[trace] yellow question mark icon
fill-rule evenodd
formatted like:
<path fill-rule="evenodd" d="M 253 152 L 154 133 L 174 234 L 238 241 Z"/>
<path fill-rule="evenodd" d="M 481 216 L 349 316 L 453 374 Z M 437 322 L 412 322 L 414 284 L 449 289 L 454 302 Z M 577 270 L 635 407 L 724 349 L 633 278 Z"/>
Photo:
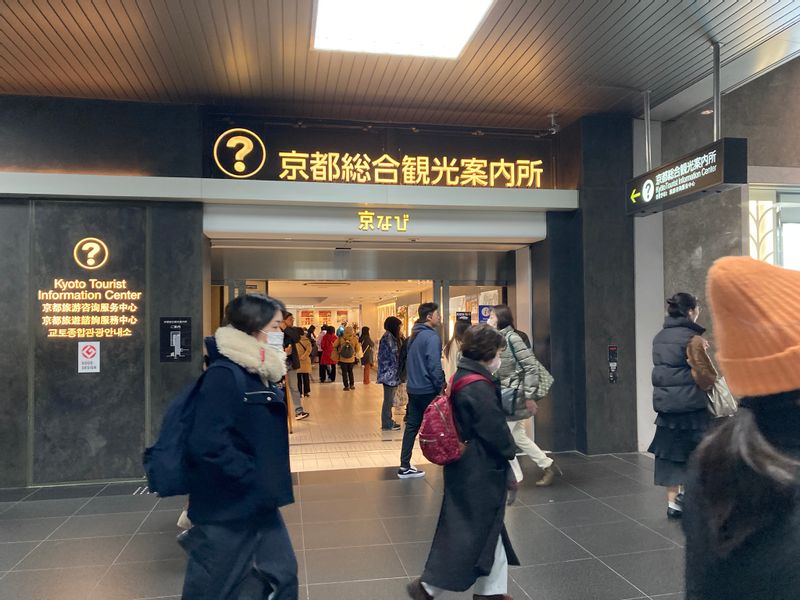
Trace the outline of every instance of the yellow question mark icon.
<path fill-rule="evenodd" d="M 241 146 L 235 155 L 235 159 L 234 170 L 238 173 L 243 173 L 246 169 L 246 164 L 243 162 L 245 157 L 251 153 L 254 147 L 253 141 L 249 138 L 244 136 L 233 136 L 227 141 L 226 146 L 229 148 L 234 148 L 237 146 Z"/>
<path fill-rule="evenodd" d="M 108 247 L 101 239 L 90 237 L 81 240 L 76 244 L 73 250 L 73 256 L 76 262 L 83 268 L 90 270 L 97 269 L 101 267 L 108 261 L 109 255 Z"/>
<path fill-rule="evenodd" d="M 253 131 L 243 128 L 233 128 L 225 131 L 218 136 L 214 144 L 212 156 L 218 169 L 227 176 L 239 179 L 243 179 L 252 177 L 261 170 L 266 161 L 266 148 L 262 139 Z M 236 149 L 234 157 L 234 164 L 230 167 L 230 155 L 226 151 L 221 155 L 220 150 L 226 147 L 230 149 Z M 244 160 L 249 157 L 249 166 Z"/>
<path fill-rule="evenodd" d="M 100 245 L 95 242 L 86 242 L 80 249 L 87 253 L 86 265 L 90 266 L 94 266 L 96 263 L 95 257 L 101 250 Z"/>

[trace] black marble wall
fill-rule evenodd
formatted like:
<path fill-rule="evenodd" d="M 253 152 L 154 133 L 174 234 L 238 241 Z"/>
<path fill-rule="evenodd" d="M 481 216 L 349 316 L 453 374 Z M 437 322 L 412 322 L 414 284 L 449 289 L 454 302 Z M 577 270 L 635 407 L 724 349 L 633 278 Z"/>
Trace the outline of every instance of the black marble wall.
<path fill-rule="evenodd" d="M 139 454 L 143 446 L 145 402 L 145 332 L 143 327 L 148 315 L 144 305 L 136 315 L 140 322 L 132 327 L 133 337 L 100 340 L 100 373 L 77 373 L 78 340 L 46 338 L 47 328 L 41 325 L 40 304 L 35 298 L 30 307 L 34 328 L 35 351 L 33 402 L 33 482 L 43 482 L 87 480 L 111 477 L 132 477 L 140 473 Z M 137 206 L 36 202 L 33 208 L 31 282 L 33 291 L 52 289 L 54 278 L 80 278 L 125 279 L 132 290 L 145 290 L 145 241 L 146 209 Z M 98 237 L 109 247 L 109 260 L 105 266 L 95 271 L 85 271 L 73 260 L 73 246 L 84 237 Z"/>
<path fill-rule="evenodd" d="M 537 436 L 543 446 L 559 450 L 576 449 L 591 454 L 636 450 L 636 426 L 633 223 L 624 213 L 624 182 L 632 176 L 632 123 L 627 117 L 602 115 L 585 118 L 562 133 L 559 140 L 559 187 L 579 186 L 580 210 L 574 213 L 548 213 L 548 239 L 533 246 L 534 314 L 534 339 L 540 359 L 549 360 L 556 381 L 550 399 L 552 406 L 543 405 L 541 417 L 537 417 Z M 618 345 L 620 358 L 617 384 L 608 382 L 608 345 Z"/>
<path fill-rule="evenodd" d="M 637 450 L 635 342 L 635 317 L 633 220 L 624 214 L 625 182 L 633 176 L 632 119 L 622 116 L 596 116 L 582 119 L 582 181 L 580 191 L 580 205 L 582 224 L 586 398 L 586 437 L 578 440 L 578 448 L 591 454 Z M 618 345 L 619 359 L 618 383 L 609 383 L 608 345 Z"/>
<path fill-rule="evenodd" d="M 203 256 L 206 244 L 202 231 L 202 209 L 201 205 L 161 204 L 150 207 L 148 229 L 148 272 L 149 310 L 153 316 L 149 322 L 150 339 L 148 351 L 150 358 L 149 384 L 150 388 L 150 402 L 148 414 L 148 444 L 152 442 L 159 429 L 164 412 L 169 402 L 178 391 L 201 372 L 203 324 Z M 161 363 L 159 353 L 160 334 L 159 321 L 161 317 L 190 317 L 192 321 L 192 362 Z"/>
<path fill-rule="evenodd" d="M 99 202 L 3 201 L 0 205 L 0 305 L 6 318 L 0 325 L 0 333 L 7 342 L 0 351 L 5 366 L 0 381 L 0 486 L 142 476 L 141 451 L 160 422 L 166 403 L 200 373 L 202 333 L 202 206 L 193 204 Z M 130 337 L 100 339 L 100 373 L 78 373 L 78 339 L 48 339 L 36 290 L 52 290 L 54 278 L 89 280 L 90 276 L 100 279 L 126 279 L 129 289 L 145 292 Z M 193 326 L 193 361 L 186 363 L 161 363 L 159 355 L 159 317 L 191 317 Z M 73 259 L 73 247 L 83 237 L 99 237 L 109 248 L 108 263 L 96 271 L 84 271 Z"/>
<path fill-rule="evenodd" d="M 202 177 L 202 126 L 199 106 L 187 106 L 38 97 L 1 96 L 0 101 L 0 164 L 5 170 L 144 175 L 157 176 Z"/>
<path fill-rule="evenodd" d="M 0 203 L 0 316 L 0 393 L 0 487 L 21 485 L 25 484 L 27 477 L 28 421 L 30 358 L 32 347 L 29 332 L 27 304 L 30 296 L 29 269 L 30 245 L 29 225 L 30 215 L 29 203 L 22 201 L 4 202 Z"/>

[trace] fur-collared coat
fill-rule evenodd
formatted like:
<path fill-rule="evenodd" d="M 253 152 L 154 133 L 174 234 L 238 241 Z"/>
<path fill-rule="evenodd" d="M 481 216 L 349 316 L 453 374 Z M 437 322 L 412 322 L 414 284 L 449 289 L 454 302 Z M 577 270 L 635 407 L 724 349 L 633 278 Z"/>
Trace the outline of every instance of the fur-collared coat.
<path fill-rule="evenodd" d="M 199 524 L 249 520 L 257 520 L 259 516 L 294 501 L 290 474 L 287 409 L 283 392 L 275 384 L 286 374 L 286 361 L 281 351 L 259 342 L 253 337 L 229 326 L 218 329 L 213 338 L 207 339 L 210 362 L 227 361 L 242 369 L 245 386 L 242 390 L 230 369 L 212 368 L 205 374 L 196 398 L 194 421 L 188 441 L 187 456 L 190 485 L 189 519 Z"/>

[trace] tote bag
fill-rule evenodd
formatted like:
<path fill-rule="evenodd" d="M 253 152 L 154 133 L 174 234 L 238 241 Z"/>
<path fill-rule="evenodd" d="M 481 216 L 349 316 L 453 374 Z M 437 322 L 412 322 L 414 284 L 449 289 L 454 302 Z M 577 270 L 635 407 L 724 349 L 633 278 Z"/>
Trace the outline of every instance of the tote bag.
<path fill-rule="evenodd" d="M 713 387 L 707 392 L 709 399 L 709 410 L 716 418 L 728 417 L 733 416 L 738 409 L 738 403 L 730 391 L 724 377 L 720 376 L 717 379 Z"/>

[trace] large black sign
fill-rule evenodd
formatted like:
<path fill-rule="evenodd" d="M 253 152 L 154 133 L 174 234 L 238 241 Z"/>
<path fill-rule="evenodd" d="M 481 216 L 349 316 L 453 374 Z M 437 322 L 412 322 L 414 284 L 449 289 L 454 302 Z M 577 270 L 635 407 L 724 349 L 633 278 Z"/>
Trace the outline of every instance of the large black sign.
<path fill-rule="evenodd" d="M 299 182 L 495 188 L 554 188 L 552 140 L 528 136 L 474 135 L 464 132 L 427 132 L 409 128 L 323 126 L 319 124 L 292 125 L 271 123 L 256 118 L 207 116 L 205 126 L 205 176 L 210 178 L 245 179 Z"/>
<path fill-rule="evenodd" d="M 692 201 L 712 192 L 721 192 L 747 183 L 747 140 L 740 138 L 724 138 L 718 141 L 629 181 L 626 187 L 626 206 L 628 215 L 644 215 L 659 212 Z"/>

